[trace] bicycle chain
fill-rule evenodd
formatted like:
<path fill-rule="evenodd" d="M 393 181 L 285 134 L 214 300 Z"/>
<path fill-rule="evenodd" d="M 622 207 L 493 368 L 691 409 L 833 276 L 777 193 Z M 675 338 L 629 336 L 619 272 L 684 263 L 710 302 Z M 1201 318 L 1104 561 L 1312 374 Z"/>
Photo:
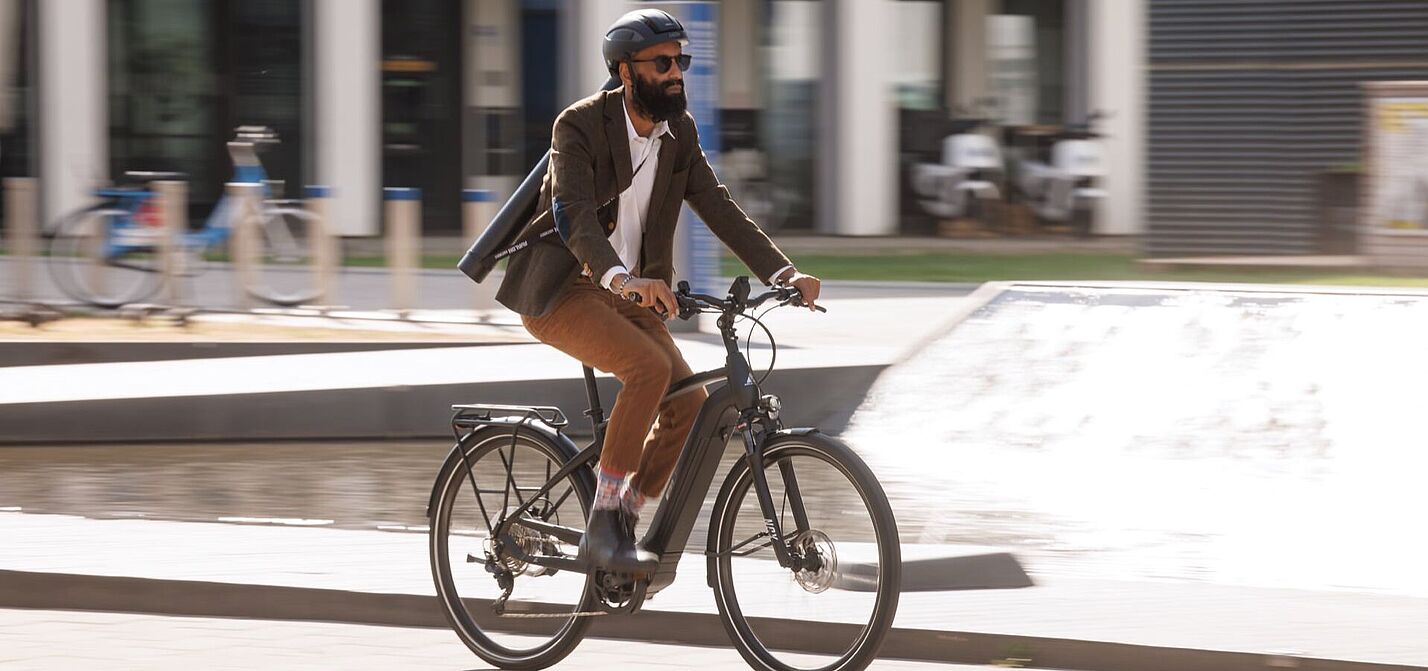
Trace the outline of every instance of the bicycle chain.
<path fill-rule="evenodd" d="M 602 611 L 596 612 L 553 613 L 502 613 L 498 617 L 509 618 L 540 619 L 568 618 L 573 617 L 590 617 L 608 615 L 609 613 Z"/>

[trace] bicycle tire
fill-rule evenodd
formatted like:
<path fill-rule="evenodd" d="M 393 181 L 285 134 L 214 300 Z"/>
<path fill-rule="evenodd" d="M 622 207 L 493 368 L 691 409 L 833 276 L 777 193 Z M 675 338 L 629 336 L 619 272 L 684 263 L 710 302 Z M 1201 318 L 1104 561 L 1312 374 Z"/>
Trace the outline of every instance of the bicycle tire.
<path fill-rule="evenodd" d="M 130 211 L 104 204 L 76 211 L 62 218 L 48 244 L 46 265 L 56 286 L 70 298 L 93 306 L 112 309 L 143 300 L 155 294 L 163 283 L 162 260 L 156 246 L 143 257 L 144 252 L 137 252 L 124 263 L 109 263 L 99 258 L 92 246 L 101 241 L 98 235 L 102 230 L 106 244 L 114 228 L 109 218 L 130 220 Z M 124 226 L 136 233 L 156 235 L 146 227 Z M 113 287 L 115 278 L 120 278 L 121 289 L 105 289 L 106 284 Z"/>
<path fill-rule="evenodd" d="M 854 485 L 875 529 L 879 571 L 874 589 L 875 599 L 869 620 L 846 650 L 820 653 L 837 658 L 823 666 L 796 666 L 776 655 L 760 637 L 741 606 L 731 567 L 735 547 L 733 533 L 744 497 L 754 494 L 752 472 L 747 459 L 741 459 L 731 469 L 716 499 L 709 532 L 709 563 L 719 615 L 732 643 L 750 666 L 761 671 L 855 671 L 866 668 L 875 658 L 893 622 L 900 594 L 901 578 L 901 559 L 896 522 L 890 505 L 876 477 L 853 451 L 840 441 L 818 433 L 778 436 L 765 448 L 763 468 L 778 477 L 777 463 L 797 457 L 809 457 L 821 461 L 843 475 Z M 785 623 L 795 627 L 800 623 L 790 621 Z M 760 518 L 755 524 L 761 526 L 765 523 Z"/>
<path fill-rule="evenodd" d="M 240 224 L 247 227 L 249 237 L 255 246 L 253 256 L 254 266 L 241 276 L 244 290 L 251 295 L 270 304 L 288 307 L 311 303 L 324 295 L 316 264 L 318 245 L 328 245 L 334 252 L 333 263 L 339 265 L 334 245 L 318 230 L 319 222 L 316 215 L 302 208 L 265 206 Z"/>
<path fill-rule="evenodd" d="M 470 483 L 466 468 L 468 460 L 474 470 L 480 470 L 481 458 L 512 445 L 512 429 L 501 427 L 475 431 L 463 437 L 442 467 L 433 486 L 429 539 L 429 553 L 433 577 L 446 619 L 463 643 L 484 661 L 502 669 L 534 670 L 549 667 L 569 655 L 583 638 L 592 622 L 588 617 L 573 616 L 561 620 L 557 629 L 544 643 L 525 649 L 517 649 L 493 638 L 498 628 L 492 624 L 504 625 L 507 632 L 525 625 L 529 631 L 531 620 L 503 620 L 486 610 L 490 604 L 460 593 L 451 563 L 450 530 L 453 504 Z M 545 455 L 554 465 L 565 463 L 575 455 L 531 428 L 519 427 L 515 439 L 517 444 Z M 582 530 L 593 499 L 594 481 L 589 469 L 577 469 L 570 477 L 580 517 L 578 524 Z M 587 612 L 598 608 L 586 576 L 571 612 Z M 473 608 L 485 621 L 479 622 Z M 473 569 L 486 573 L 484 567 Z"/>

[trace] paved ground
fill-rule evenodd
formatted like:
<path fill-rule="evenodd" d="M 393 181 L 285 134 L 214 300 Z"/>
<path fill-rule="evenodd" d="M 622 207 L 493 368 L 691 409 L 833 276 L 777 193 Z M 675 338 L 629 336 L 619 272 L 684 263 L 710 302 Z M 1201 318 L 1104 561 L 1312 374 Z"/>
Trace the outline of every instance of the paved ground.
<path fill-rule="evenodd" d="M 1428 667 L 1428 648 L 1421 635 L 1428 618 L 1428 599 L 1346 592 L 1290 590 L 1163 581 L 1095 580 L 1033 573 L 1037 586 L 1023 589 L 903 594 L 895 624 L 899 628 L 1080 641 L 1093 641 L 1160 648 L 1255 653 L 1285 653 L 1306 657 Z M 116 521 L 0 512 L 0 538 L 11 539 L 0 557 L 0 570 L 99 576 L 117 576 L 330 589 L 383 594 L 433 595 L 426 555 L 426 534 L 267 526 L 122 520 Z M 648 605 L 647 612 L 714 613 L 715 609 L 699 557 L 686 555 L 677 580 Z"/>
<path fill-rule="evenodd" d="M 153 616 L 137 614 L 34 610 L 0 610 L 0 666 L 9 671 L 111 670 L 230 669 L 274 671 L 328 669 L 390 671 L 406 669 L 465 670 L 490 668 L 460 643 L 453 633 L 443 630 L 326 623 Z M 718 670 L 748 668 L 733 648 L 713 648 L 587 639 L 555 669 L 677 669 Z M 964 671 L 991 668 L 884 660 L 875 663 L 871 669 Z"/>

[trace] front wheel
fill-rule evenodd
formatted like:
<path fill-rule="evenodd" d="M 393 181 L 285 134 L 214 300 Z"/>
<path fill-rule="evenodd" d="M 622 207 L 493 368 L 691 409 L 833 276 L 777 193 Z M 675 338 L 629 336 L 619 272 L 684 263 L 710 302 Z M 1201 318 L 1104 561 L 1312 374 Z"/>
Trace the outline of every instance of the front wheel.
<path fill-rule="evenodd" d="M 901 578 L 900 548 L 895 520 L 883 490 L 867 466 L 844 443 L 818 433 L 777 437 L 766 446 L 762 468 L 770 488 L 774 516 L 797 566 L 786 568 L 778 564 L 748 459 L 740 460 L 731 470 L 716 500 L 710 532 L 710 565 L 718 610 L 735 647 L 753 668 L 768 671 L 851 671 L 865 668 L 873 661 L 892 623 L 899 599 Z M 801 649 L 801 653 L 776 651 L 779 647 Z"/>

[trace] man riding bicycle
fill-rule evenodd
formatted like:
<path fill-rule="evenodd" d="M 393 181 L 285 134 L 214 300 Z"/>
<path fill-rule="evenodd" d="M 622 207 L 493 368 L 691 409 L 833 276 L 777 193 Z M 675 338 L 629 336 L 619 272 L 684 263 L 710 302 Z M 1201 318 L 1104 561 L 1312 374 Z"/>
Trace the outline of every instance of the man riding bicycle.
<path fill-rule="evenodd" d="M 544 237 L 510 262 L 496 298 L 520 316 L 531 335 L 596 369 L 613 374 L 624 385 L 611 413 L 597 474 L 597 491 L 579 553 L 594 565 L 619 573 L 649 574 L 658 566 L 654 555 L 635 546 L 634 527 L 645 500 L 660 496 L 706 394 L 701 390 L 660 402 L 670 383 L 692 374 L 663 322 L 679 310 L 672 290 L 674 238 L 681 202 L 685 202 L 760 280 L 794 285 L 812 310 L 819 295 L 820 280 L 797 271 L 787 258 L 738 206 L 712 170 L 700 146 L 695 122 L 687 110 L 682 76 L 692 59 L 681 52 L 689 37 L 678 20 L 659 9 L 643 9 L 625 14 L 606 31 L 602 51 L 608 69 L 623 85 L 576 102 L 562 112 L 554 124 L 550 162 L 541 190 L 539 214 L 526 230 L 545 230 L 552 218 L 561 238 Z"/>

